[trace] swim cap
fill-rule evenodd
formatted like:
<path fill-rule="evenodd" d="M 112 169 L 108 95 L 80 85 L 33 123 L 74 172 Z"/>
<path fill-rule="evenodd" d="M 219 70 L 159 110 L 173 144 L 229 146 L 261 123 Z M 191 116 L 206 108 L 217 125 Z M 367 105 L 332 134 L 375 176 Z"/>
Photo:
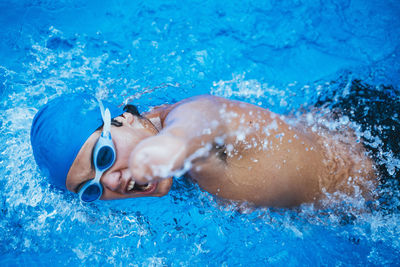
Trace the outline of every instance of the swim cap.
<path fill-rule="evenodd" d="M 70 168 L 78 153 L 85 142 L 95 130 L 103 124 L 99 104 L 96 98 L 90 95 L 81 93 L 60 96 L 44 105 L 34 117 L 31 129 L 31 143 L 33 150 L 34 157 L 42 173 L 49 178 L 50 183 L 62 189 L 66 189 L 66 179 Z M 113 118 L 123 114 L 123 110 L 112 105 L 106 101 L 102 101 L 105 108 L 109 109 Z"/>

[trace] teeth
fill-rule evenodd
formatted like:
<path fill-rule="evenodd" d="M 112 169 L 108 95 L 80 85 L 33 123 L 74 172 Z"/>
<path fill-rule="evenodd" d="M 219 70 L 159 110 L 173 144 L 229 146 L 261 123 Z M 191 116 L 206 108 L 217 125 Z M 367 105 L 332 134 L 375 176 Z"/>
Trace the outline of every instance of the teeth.
<path fill-rule="evenodd" d="M 144 187 L 144 190 L 146 190 L 150 188 L 152 184 L 150 183 L 145 186 L 147 187 Z"/>
<path fill-rule="evenodd" d="M 129 182 L 128 189 L 127 187 L 128 191 L 130 191 L 134 188 L 135 182 L 136 181 L 132 180 Z"/>

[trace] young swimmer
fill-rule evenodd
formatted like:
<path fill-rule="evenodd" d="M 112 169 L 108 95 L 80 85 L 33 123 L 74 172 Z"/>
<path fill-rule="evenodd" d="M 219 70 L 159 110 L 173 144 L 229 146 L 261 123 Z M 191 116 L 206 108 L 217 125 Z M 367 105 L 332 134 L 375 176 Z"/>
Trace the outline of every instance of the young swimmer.
<path fill-rule="evenodd" d="M 84 94 L 65 95 L 51 101 L 37 113 L 32 124 L 31 139 L 34 155 L 39 167 L 52 184 L 76 193 L 83 201 L 104 200 L 166 195 L 172 186 L 173 176 L 184 174 L 206 191 L 224 199 L 249 202 L 257 206 L 291 207 L 306 203 L 317 203 L 328 193 L 339 191 L 352 194 L 359 189 L 366 199 L 371 199 L 376 177 L 372 160 L 366 156 L 363 146 L 356 142 L 351 130 L 338 134 L 315 134 L 306 124 L 294 126 L 284 121 L 281 117 L 266 109 L 246 103 L 208 95 L 189 98 L 172 105 L 164 105 L 141 115 L 133 105 L 127 105 L 122 111 L 105 101 L 101 110 L 95 97 Z"/>

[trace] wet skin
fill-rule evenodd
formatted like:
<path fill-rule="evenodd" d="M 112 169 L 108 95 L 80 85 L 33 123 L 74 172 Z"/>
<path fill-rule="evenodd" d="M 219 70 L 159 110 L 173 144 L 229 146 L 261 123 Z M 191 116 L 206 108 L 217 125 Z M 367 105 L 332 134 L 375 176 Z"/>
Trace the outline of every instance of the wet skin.
<path fill-rule="evenodd" d="M 247 201 L 259 206 L 293 207 L 303 203 L 316 202 L 324 197 L 323 188 L 329 192 L 338 190 L 351 191 L 350 185 L 346 186 L 348 176 L 358 177 L 360 181 L 370 181 L 375 178 L 372 161 L 363 154 L 363 148 L 359 144 L 352 154 L 345 148 L 336 149 L 334 157 L 330 157 L 320 138 L 307 129 L 296 129 L 290 126 L 273 113 L 265 109 L 246 103 L 210 96 L 200 96 L 187 99 L 175 104 L 156 108 L 143 115 L 146 119 L 137 117 L 127 113 L 115 119 L 122 123 L 122 127 L 111 126 L 111 133 L 117 154 L 116 163 L 100 178 L 105 190 L 101 199 L 116 199 L 149 196 L 163 196 L 169 192 L 172 182 L 172 173 L 183 169 L 192 181 L 198 183 L 201 188 L 221 198 L 239 201 Z M 82 147 L 69 172 L 66 183 L 69 190 L 75 192 L 80 183 L 94 177 L 95 172 L 91 167 L 92 149 L 101 132 L 95 132 Z M 149 192 L 127 191 L 128 183 L 133 179 L 138 184 L 154 184 Z M 333 172 L 331 166 L 339 166 L 334 158 L 344 158 L 348 160 L 339 164 L 342 171 L 337 173 Z M 367 185 L 359 187 L 368 195 Z"/>

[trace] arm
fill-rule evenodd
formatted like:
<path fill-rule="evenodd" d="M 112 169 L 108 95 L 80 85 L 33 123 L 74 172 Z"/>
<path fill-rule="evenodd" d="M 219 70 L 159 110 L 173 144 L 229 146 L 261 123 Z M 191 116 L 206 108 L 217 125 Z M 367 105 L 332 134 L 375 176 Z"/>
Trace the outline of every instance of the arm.
<path fill-rule="evenodd" d="M 157 135 L 146 139 L 139 143 L 132 153 L 129 164 L 132 173 L 138 183 L 146 183 L 151 180 L 157 180 L 171 176 L 174 171 L 181 170 L 185 167 L 185 171 L 189 170 L 191 160 L 207 157 L 209 152 L 213 145 L 226 145 L 229 162 L 240 164 L 244 162 L 243 158 L 250 157 L 254 159 L 264 157 L 268 154 L 274 155 L 274 161 L 285 160 L 288 156 L 288 147 L 297 150 L 303 149 L 303 145 L 299 145 L 300 142 L 309 144 L 313 141 L 308 140 L 303 136 L 289 127 L 279 119 L 277 115 L 265 109 L 247 103 L 211 96 L 198 96 L 181 101 L 157 112 L 163 128 Z M 282 142 L 282 139 L 286 139 L 296 134 L 299 138 L 294 139 L 292 143 Z M 279 138 L 280 134 L 285 138 Z"/>
<path fill-rule="evenodd" d="M 286 123 L 277 115 L 265 109 L 247 103 L 210 96 L 201 96 L 188 99 L 171 106 L 161 112 L 159 116 L 163 128 L 158 135 L 146 139 L 137 145 L 130 158 L 130 169 L 138 183 L 146 183 L 151 180 L 158 180 L 172 175 L 174 171 L 181 170 L 189 171 L 204 190 L 227 199 L 250 201 L 258 205 L 279 206 L 292 206 L 317 200 L 322 193 L 322 188 L 326 182 L 334 193 L 349 176 L 364 176 L 359 167 L 355 168 L 352 160 L 353 154 L 336 146 L 335 138 L 325 137 L 333 141 L 333 154 L 327 158 L 326 148 L 321 146 L 319 137 L 303 125 L 298 125 L 299 129 L 292 127 Z M 226 162 L 219 163 L 209 150 L 216 144 L 225 148 Z M 190 169 L 188 162 L 204 157 L 205 167 L 198 171 L 196 167 Z M 337 166 L 342 171 L 331 173 L 333 167 Z"/>
<path fill-rule="evenodd" d="M 158 113 L 163 128 L 157 135 L 143 140 L 135 149 L 132 153 L 129 164 L 131 170 L 135 178 L 138 183 L 145 183 L 152 180 L 156 181 L 160 179 L 169 177 L 175 171 L 180 170 L 184 167 L 185 161 L 188 157 L 196 152 L 200 157 L 201 151 L 207 144 L 212 143 L 217 136 L 222 136 L 227 130 L 227 125 L 221 118 L 220 111 L 222 104 L 227 104 L 228 100 L 211 96 L 200 96 L 187 99 L 162 109 Z"/>

